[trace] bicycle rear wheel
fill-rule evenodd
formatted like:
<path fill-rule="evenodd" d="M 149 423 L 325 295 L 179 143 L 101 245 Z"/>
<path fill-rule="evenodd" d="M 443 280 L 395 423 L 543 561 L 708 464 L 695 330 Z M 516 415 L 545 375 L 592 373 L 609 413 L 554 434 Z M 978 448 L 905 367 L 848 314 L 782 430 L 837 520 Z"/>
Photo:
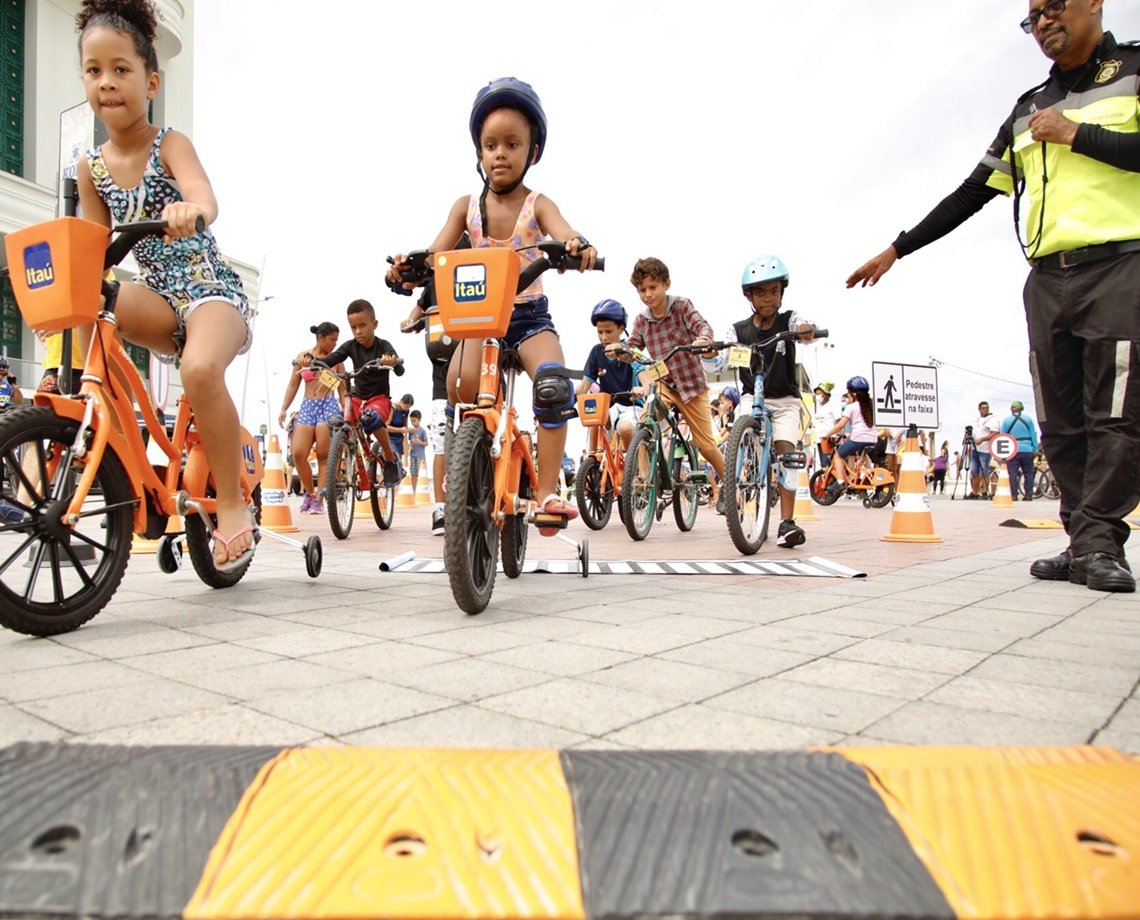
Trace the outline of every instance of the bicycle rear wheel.
<path fill-rule="evenodd" d="M 490 454 L 491 438 L 480 418 L 468 418 L 460 426 L 453 439 L 448 457 L 448 490 L 445 511 L 445 564 L 453 594 L 459 607 L 469 614 L 480 613 L 488 604 L 494 587 L 500 534 L 495 524 L 494 462 Z"/>
<path fill-rule="evenodd" d="M 771 508 L 770 494 L 775 491 L 768 462 L 769 446 L 764 426 L 760 420 L 749 416 L 744 416 L 737 419 L 730 433 L 725 452 L 725 474 L 722 488 L 725 492 L 725 514 L 730 535 L 736 548 L 744 555 L 755 554 L 766 540 Z"/>
<path fill-rule="evenodd" d="M 595 456 L 589 456 L 580 465 L 575 479 L 576 501 L 584 523 L 592 530 L 599 530 L 605 527 L 611 517 L 613 502 L 612 489 L 608 483 L 603 490 L 604 469 Z"/>
<path fill-rule="evenodd" d="M 50 636 L 75 630 L 102 610 L 117 590 L 125 571 L 132 542 L 134 497 L 121 461 L 110 449 L 104 454 L 80 520 L 73 529 L 59 521 L 71 500 L 82 463 L 71 452 L 79 424 L 55 415 L 48 407 L 34 406 L 9 410 L 0 417 L 0 610 L 0 625 L 27 635 Z"/>
<path fill-rule="evenodd" d="M 382 481 L 382 473 L 378 468 L 378 461 L 374 457 L 369 459 L 368 466 L 368 474 L 371 485 L 370 498 L 371 511 L 375 522 L 381 531 L 385 531 L 390 528 L 394 517 L 397 487 L 393 486 L 385 486 Z"/>
<path fill-rule="evenodd" d="M 652 528 L 656 512 L 658 451 L 654 432 L 647 428 L 639 428 L 634 435 L 627 453 L 621 495 L 623 521 L 631 538 L 636 541 L 644 540 Z"/>
<path fill-rule="evenodd" d="M 200 580 L 209 587 L 221 589 L 234 586 L 242 579 L 248 570 L 252 560 L 228 572 L 218 571 L 214 561 L 214 550 L 211 544 L 212 535 L 216 528 L 216 515 L 210 515 L 205 518 L 195 513 L 188 513 L 185 518 L 185 530 L 187 550 L 193 567 Z M 255 496 L 256 519 L 260 524 L 260 484 Z M 208 497 L 214 497 L 214 491 L 211 486 L 208 490 Z M 254 538 L 260 541 L 260 534 Z"/>
<path fill-rule="evenodd" d="M 345 540 L 352 530 L 356 489 L 356 439 L 352 427 L 340 427 L 333 435 L 329 451 L 327 477 L 327 511 L 332 532 L 338 539 Z"/>

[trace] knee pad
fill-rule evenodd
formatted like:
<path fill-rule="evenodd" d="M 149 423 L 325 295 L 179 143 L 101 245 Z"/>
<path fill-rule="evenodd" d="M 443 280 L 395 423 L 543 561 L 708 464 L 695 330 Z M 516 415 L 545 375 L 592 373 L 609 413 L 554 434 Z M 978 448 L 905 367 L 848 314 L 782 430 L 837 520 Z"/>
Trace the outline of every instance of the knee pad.
<path fill-rule="evenodd" d="M 555 363 L 545 363 L 540 365 L 534 377 L 533 386 L 533 409 L 535 418 L 543 428 L 553 429 L 563 427 L 569 419 L 577 414 L 574 390 L 565 368 Z"/>

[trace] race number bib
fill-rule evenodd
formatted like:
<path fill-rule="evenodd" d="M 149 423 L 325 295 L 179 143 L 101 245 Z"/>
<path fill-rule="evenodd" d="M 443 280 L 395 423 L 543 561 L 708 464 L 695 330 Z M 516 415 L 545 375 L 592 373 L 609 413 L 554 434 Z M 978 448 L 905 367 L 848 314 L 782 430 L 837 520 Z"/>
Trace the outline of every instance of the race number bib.
<path fill-rule="evenodd" d="M 339 379 L 335 373 L 327 369 L 322 369 L 318 378 L 321 385 L 331 390 L 336 389 L 339 384 Z"/>
<path fill-rule="evenodd" d="M 752 355 L 752 350 L 750 347 L 741 345 L 733 345 L 729 347 L 727 361 L 728 366 L 738 368 L 750 366 Z"/>
<path fill-rule="evenodd" d="M 664 361 L 658 361 L 653 364 L 646 367 L 645 372 L 651 381 L 659 381 L 669 375 L 668 367 Z"/>

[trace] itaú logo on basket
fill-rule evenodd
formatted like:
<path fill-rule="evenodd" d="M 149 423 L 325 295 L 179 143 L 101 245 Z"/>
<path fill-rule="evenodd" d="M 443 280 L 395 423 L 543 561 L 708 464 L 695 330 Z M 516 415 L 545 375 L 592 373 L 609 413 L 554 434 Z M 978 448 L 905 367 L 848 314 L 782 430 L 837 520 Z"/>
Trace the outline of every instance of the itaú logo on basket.
<path fill-rule="evenodd" d="M 25 248 L 24 253 L 24 259 L 26 275 L 26 282 L 29 289 L 34 289 L 54 284 L 54 272 L 50 247 L 45 241 Z"/>
<path fill-rule="evenodd" d="M 486 284 L 486 266 L 481 264 L 456 265 L 454 277 L 454 301 L 459 302 L 472 302 L 485 300 L 487 295 Z"/>

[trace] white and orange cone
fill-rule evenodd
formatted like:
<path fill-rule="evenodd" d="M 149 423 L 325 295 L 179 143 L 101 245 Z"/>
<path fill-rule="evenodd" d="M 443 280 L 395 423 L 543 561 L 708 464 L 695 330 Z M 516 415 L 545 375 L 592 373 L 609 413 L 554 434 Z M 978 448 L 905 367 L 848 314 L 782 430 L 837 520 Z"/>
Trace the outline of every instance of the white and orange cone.
<path fill-rule="evenodd" d="M 799 473 L 793 517 L 798 522 L 816 522 L 821 519 L 814 512 L 814 503 L 810 497 L 808 472 L 806 466 L 798 471 Z"/>
<path fill-rule="evenodd" d="M 262 491 L 262 512 L 260 528 L 279 533 L 294 533 L 299 531 L 292 518 L 291 510 L 289 505 L 281 451 L 277 435 L 271 435 L 266 458 L 264 478 L 261 485 Z"/>
<path fill-rule="evenodd" d="M 881 537 L 881 541 L 896 542 L 929 543 L 941 542 L 942 538 L 935 534 L 925 480 L 925 463 L 924 456 L 919 449 L 917 427 L 912 425 L 908 432 L 900 469 L 897 497 L 888 533 Z"/>
<path fill-rule="evenodd" d="M 429 505 L 434 503 L 432 487 L 426 473 L 426 464 L 422 464 L 419 471 L 419 476 L 415 486 L 415 505 Z"/>
<path fill-rule="evenodd" d="M 996 489 L 992 501 L 992 507 L 1001 508 L 1012 508 L 1014 505 L 1012 498 L 1009 478 L 1007 468 L 1007 464 L 1003 462 L 998 462 L 998 475 Z"/>
<path fill-rule="evenodd" d="M 412 507 L 416 504 L 415 485 L 409 474 L 401 481 L 396 498 L 396 507 Z"/>

